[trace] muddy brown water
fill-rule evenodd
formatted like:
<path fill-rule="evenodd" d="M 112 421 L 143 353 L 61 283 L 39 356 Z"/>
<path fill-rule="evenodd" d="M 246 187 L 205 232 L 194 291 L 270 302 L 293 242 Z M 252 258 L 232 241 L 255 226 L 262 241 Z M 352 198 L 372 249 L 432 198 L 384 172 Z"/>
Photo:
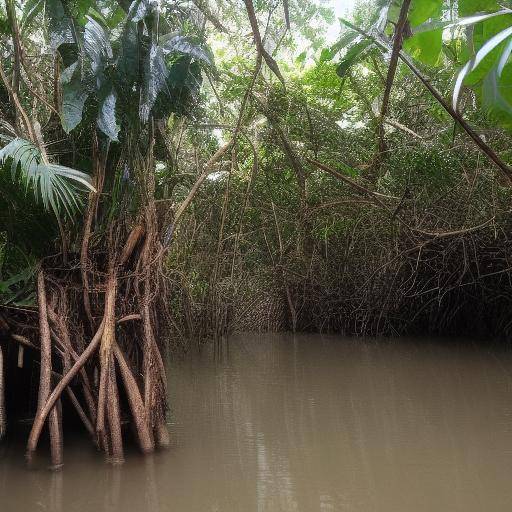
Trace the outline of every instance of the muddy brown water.
<path fill-rule="evenodd" d="M 44 469 L 45 457 L 37 469 L 27 470 L 23 462 L 22 445 L 11 438 L 0 450 L 0 512 L 31 511 L 72 512 L 168 512 L 380 511 L 385 512 L 504 512 L 512 509 L 512 354 L 466 343 L 456 343 L 432 339 L 369 340 L 311 335 L 248 335 L 233 337 L 215 357 L 208 350 L 171 362 L 170 375 L 172 448 L 144 459 L 131 450 L 123 467 L 109 467 L 82 436 L 66 438 L 64 471 L 55 474 Z"/>

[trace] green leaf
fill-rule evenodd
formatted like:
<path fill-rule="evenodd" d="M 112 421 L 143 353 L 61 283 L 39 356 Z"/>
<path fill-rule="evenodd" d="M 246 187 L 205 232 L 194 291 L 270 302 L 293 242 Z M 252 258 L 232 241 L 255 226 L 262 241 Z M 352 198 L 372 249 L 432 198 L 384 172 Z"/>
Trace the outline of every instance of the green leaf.
<path fill-rule="evenodd" d="M 101 25 L 108 26 L 107 20 L 106 20 L 102 14 L 92 7 L 90 7 L 87 12 L 86 20 L 87 19 L 93 19 Z"/>
<path fill-rule="evenodd" d="M 511 9 L 503 9 L 495 12 L 484 14 L 479 14 L 472 16 L 462 18 L 455 21 L 443 20 L 435 20 L 420 24 L 421 25 L 414 27 L 413 34 L 416 34 L 437 29 L 445 29 L 457 27 L 471 26 L 491 18 L 504 15 L 511 14 Z"/>
<path fill-rule="evenodd" d="M 337 67 L 337 74 L 341 77 L 343 77 L 351 66 L 355 64 L 360 58 L 366 54 L 368 50 L 374 46 L 374 42 L 368 39 L 364 39 L 359 41 L 355 44 L 349 49 L 344 57 L 339 63 Z"/>
<path fill-rule="evenodd" d="M 498 11 L 500 7 L 499 3 L 493 0 L 458 0 L 458 12 L 459 16 L 470 16 L 478 13 Z"/>
<path fill-rule="evenodd" d="M 404 41 L 404 48 L 415 58 L 427 65 L 434 66 L 438 64 L 442 48 L 442 38 L 443 30 L 439 29 L 428 32 L 423 32 L 415 35 L 409 38 Z"/>
<path fill-rule="evenodd" d="M 481 49 L 490 40 L 496 35 L 512 26 L 512 15 L 510 15 L 496 17 L 486 20 L 474 26 L 469 38 L 468 45 L 472 51 L 473 55 Z M 485 55 L 482 61 L 470 72 L 465 80 L 466 85 L 475 85 L 480 84 L 485 77 L 496 64 L 502 52 L 503 47 L 506 43 L 502 42 Z"/>
<path fill-rule="evenodd" d="M 119 6 L 116 6 L 116 7 L 106 18 L 107 23 L 108 27 L 112 29 L 117 27 L 118 25 L 124 21 L 126 14 L 124 10 Z"/>
<path fill-rule="evenodd" d="M 37 15 L 42 12 L 45 4 L 45 0 L 28 0 L 23 5 L 21 21 L 20 22 L 20 26 L 23 33 L 31 26 L 32 22 Z"/>
<path fill-rule="evenodd" d="M 214 67 L 214 57 L 210 50 L 205 46 L 189 37 L 181 35 L 176 35 L 171 38 L 161 45 L 164 55 L 175 53 L 179 53 L 183 55 L 187 55 L 198 61 L 203 63 L 210 67 Z"/>
<path fill-rule="evenodd" d="M 307 56 L 307 51 L 304 51 L 300 53 L 295 60 L 296 60 L 297 64 L 301 65 L 304 64 L 305 61 Z"/>
<path fill-rule="evenodd" d="M 345 32 L 339 40 L 331 46 L 330 51 L 335 54 L 344 49 L 354 44 L 357 40 L 361 40 L 362 38 L 360 34 L 353 30 L 346 30 Z"/>
<path fill-rule="evenodd" d="M 166 87 L 166 81 L 168 74 L 167 67 L 164 58 L 164 52 L 160 46 L 152 44 L 146 59 L 141 94 L 141 99 L 139 107 L 139 114 L 140 118 L 144 123 L 148 121 L 150 113 L 158 94 L 162 88 Z"/>
<path fill-rule="evenodd" d="M 44 162 L 40 150 L 29 141 L 20 138 L 16 138 L 0 150 L 0 164 L 4 165 L 10 161 L 11 173 L 11 180 L 24 185 L 26 189 L 32 189 L 36 200 L 41 200 L 45 209 L 51 210 L 58 216 L 63 208 L 70 217 L 78 209 L 80 198 L 80 191 L 84 188 L 95 191 L 90 178 L 87 174 L 77 170 L 56 164 Z"/>
<path fill-rule="evenodd" d="M 323 48 L 321 51 L 320 58 L 320 62 L 326 62 L 331 60 L 334 58 L 335 54 L 330 48 Z"/>
<path fill-rule="evenodd" d="M 443 5 L 443 0 L 412 0 L 408 15 L 408 18 L 412 28 L 422 23 L 431 18 L 440 17 Z"/>
<path fill-rule="evenodd" d="M 459 93 L 465 78 L 469 73 L 477 68 L 487 55 L 500 45 L 504 40 L 512 36 L 512 26 L 509 27 L 496 34 L 488 40 L 485 43 L 478 51 L 473 59 L 466 64 L 458 75 L 454 89 L 453 98 L 453 103 L 455 109 L 458 101 Z"/>
<path fill-rule="evenodd" d="M 75 43 L 72 20 L 67 15 L 60 0 L 45 0 L 45 14 L 48 19 L 49 45 L 53 51 L 57 50 L 60 45 L 66 43 Z"/>
<path fill-rule="evenodd" d="M 87 15 L 88 20 L 85 27 L 83 48 L 87 58 L 88 68 L 86 71 L 91 74 L 90 78 L 96 80 L 96 86 L 99 90 L 104 79 L 104 75 L 105 67 L 113 60 L 113 54 L 108 35 L 105 29 L 95 20 Z"/>
<path fill-rule="evenodd" d="M 64 70 L 61 76 L 62 90 L 63 97 L 62 102 L 62 114 L 61 121 L 63 129 L 66 133 L 70 133 L 81 122 L 85 103 L 89 95 L 89 91 L 83 86 L 77 64 L 76 62 Z"/>
<path fill-rule="evenodd" d="M 102 100 L 100 106 L 97 122 L 98 128 L 113 141 L 117 141 L 120 128 L 116 121 L 116 115 L 115 113 L 116 109 L 117 95 L 115 90 L 111 85 L 108 92 Z"/>
<path fill-rule="evenodd" d="M 154 12 L 158 10 L 159 6 L 159 0 L 134 0 L 130 6 L 127 17 L 129 21 L 137 22 L 142 20 Z"/>

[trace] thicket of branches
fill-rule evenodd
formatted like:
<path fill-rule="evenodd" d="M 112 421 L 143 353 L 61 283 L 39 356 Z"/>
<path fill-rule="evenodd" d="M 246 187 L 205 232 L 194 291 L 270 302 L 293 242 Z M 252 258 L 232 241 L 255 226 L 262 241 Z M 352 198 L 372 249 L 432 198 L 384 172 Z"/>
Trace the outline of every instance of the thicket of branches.
<path fill-rule="evenodd" d="M 247 61 L 231 60 L 238 73 L 231 68 L 217 90 L 221 101 L 227 104 L 249 87 L 243 139 L 236 154 L 219 175 L 204 185 L 182 225 L 169 263 L 177 333 L 200 341 L 238 330 L 290 329 L 368 334 L 447 333 L 508 337 L 510 330 L 510 252 L 509 248 L 510 202 L 509 98 L 510 12 L 491 2 L 483 4 L 414 1 L 380 6 L 374 3 L 361 5 L 350 20 L 342 20 L 341 39 L 330 47 L 316 47 L 314 42 L 299 55 L 293 66 L 283 59 L 278 63 L 288 71 L 285 89 L 271 71 L 260 73 L 255 80 Z M 205 137 L 204 130 L 216 126 L 228 134 L 231 127 L 226 117 L 210 111 L 208 121 L 191 126 L 195 137 Z"/>

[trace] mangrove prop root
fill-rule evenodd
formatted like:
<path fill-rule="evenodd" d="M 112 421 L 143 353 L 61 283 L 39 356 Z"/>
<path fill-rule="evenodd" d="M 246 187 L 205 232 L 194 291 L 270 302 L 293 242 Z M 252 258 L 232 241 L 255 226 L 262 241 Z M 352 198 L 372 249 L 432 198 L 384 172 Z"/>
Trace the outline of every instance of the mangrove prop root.
<path fill-rule="evenodd" d="M 116 377 L 115 374 L 115 367 L 112 353 L 110 353 L 108 368 L 107 385 L 108 383 L 108 404 L 107 411 L 110 436 L 110 445 L 111 449 L 110 456 L 111 463 L 118 464 L 124 461 L 121 425 L 119 402 Z"/>
<path fill-rule="evenodd" d="M 29 459 L 36 449 L 44 423 L 50 411 L 63 392 L 80 370 L 94 353 L 99 346 L 103 332 L 104 324 L 103 320 L 95 335 L 87 347 L 77 360 L 59 382 L 56 386 L 43 407 L 38 411 L 32 427 L 27 445 L 27 455 Z"/>
<path fill-rule="evenodd" d="M 90 420 L 87 416 L 82 407 L 76 396 L 70 387 L 67 387 L 66 390 L 68 396 L 72 404 L 83 424 L 87 431 L 90 435 L 95 442 L 95 431 L 93 425 Z"/>
<path fill-rule="evenodd" d="M 42 411 L 50 393 L 52 369 L 51 350 L 51 343 L 50 330 L 47 312 L 47 302 L 44 272 L 40 268 L 37 278 L 37 285 L 39 316 L 40 342 L 41 352 L 40 363 L 40 376 L 38 400 L 38 406 L 37 410 L 38 414 Z M 49 424 L 51 447 L 51 452 L 52 466 L 56 468 L 61 466 L 63 462 L 62 455 L 62 450 L 61 429 L 59 423 L 58 411 L 55 407 L 50 410 Z"/>
<path fill-rule="evenodd" d="M 144 453 L 151 453 L 154 449 L 154 442 L 150 432 L 146 416 L 144 404 L 136 381 L 130 368 L 129 367 L 121 350 L 115 343 L 113 348 L 116 361 L 119 367 L 120 372 L 124 385 L 135 427 L 140 449 Z"/>
<path fill-rule="evenodd" d="M 124 459 L 124 423 L 130 424 L 141 452 L 150 453 L 157 447 L 168 447 L 170 442 L 166 421 L 167 405 L 166 372 L 159 341 L 161 334 L 158 309 L 163 304 L 161 295 L 167 291 L 161 281 L 159 230 L 156 211 L 150 200 L 145 206 L 144 222 L 137 221 L 130 227 L 113 223 L 108 230 L 107 248 L 99 248 L 96 239 L 91 238 L 97 205 L 91 194 L 89 207 L 90 225 L 84 234 L 87 241 L 81 247 L 81 254 L 74 255 L 76 265 L 63 266 L 46 264 L 37 273 L 38 310 L 21 314 L 10 322 L 20 333 L 8 333 L 8 339 L 32 350 L 34 357 L 27 359 L 27 365 L 40 363 L 37 409 L 27 443 L 27 459 L 31 461 L 44 428 L 48 427 L 52 467 L 58 469 L 63 463 L 63 430 L 61 404 L 64 393 L 90 437 L 111 463 L 122 463 Z M 0 421 L 3 416 L 3 385 L 0 379 Z M 38 326 L 31 326 L 30 321 L 35 318 L 37 312 Z"/>
<path fill-rule="evenodd" d="M 69 334 L 68 328 L 62 314 L 57 315 L 51 307 L 48 307 L 48 316 L 55 329 L 58 331 L 62 344 L 66 350 L 66 354 L 69 359 L 77 360 L 78 356 L 72 345 Z M 80 371 L 80 378 L 83 385 L 82 390 L 89 414 L 90 419 L 93 424 L 96 420 L 96 407 L 92 389 L 89 378 L 83 367 Z M 63 299 L 65 295 L 62 291 L 61 295 Z M 68 368 L 66 365 L 66 371 Z"/>
<path fill-rule="evenodd" d="M 127 239 L 120 258 L 120 265 L 124 265 L 130 258 L 137 244 L 144 234 L 144 227 L 140 225 L 136 225 L 132 230 L 129 235 Z"/>
<path fill-rule="evenodd" d="M 48 419 L 50 434 L 51 459 L 52 463 L 51 468 L 57 470 L 61 468 L 63 464 L 62 426 L 62 416 L 59 414 L 60 404 L 59 400 L 56 405 L 51 409 Z"/>

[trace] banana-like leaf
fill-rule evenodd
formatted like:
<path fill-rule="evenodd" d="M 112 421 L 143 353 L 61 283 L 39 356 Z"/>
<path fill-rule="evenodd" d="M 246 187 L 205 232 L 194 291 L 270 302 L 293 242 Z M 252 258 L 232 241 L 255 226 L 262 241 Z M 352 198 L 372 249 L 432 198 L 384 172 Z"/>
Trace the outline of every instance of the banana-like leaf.
<path fill-rule="evenodd" d="M 499 75 L 496 67 L 488 73 L 483 82 L 482 87 L 483 100 L 485 105 L 492 111 L 497 112 L 503 112 L 509 115 L 512 115 L 512 106 L 501 93 L 499 85 Z"/>
<path fill-rule="evenodd" d="M 343 77 L 349 68 L 354 64 L 374 46 L 373 40 L 367 39 L 363 39 L 361 40 L 356 40 L 357 42 L 349 48 L 347 52 L 343 58 L 338 64 L 336 71 L 339 76 Z"/>
<path fill-rule="evenodd" d="M 146 60 L 144 72 L 144 78 L 142 86 L 140 103 L 139 108 L 139 114 L 140 118 L 144 123 L 148 121 L 150 112 L 160 91 L 166 86 L 166 82 L 168 75 L 168 71 L 164 56 L 164 52 L 160 46 L 152 44 Z"/>
<path fill-rule="evenodd" d="M 210 67 L 214 67 L 214 59 L 213 55 L 209 50 L 209 49 L 194 41 L 193 39 L 183 35 L 175 35 L 161 45 L 164 54 L 175 53 L 180 53 L 184 55 L 187 55 L 198 61 L 203 63 Z"/>
<path fill-rule="evenodd" d="M 111 85 L 108 91 L 101 103 L 97 120 L 97 125 L 99 129 L 113 141 L 117 141 L 120 128 L 116 121 L 116 110 L 117 94 L 114 88 Z"/>
<path fill-rule="evenodd" d="M 142 20 L 151 14 L 159 9 L 159 0 L 134 0 L 130 6 L 127 17 L 129 21 L 137 22 Z"/>
<path fill-rule="evenodd" d="M 53 51 L 57 50 L 60 45 L 66 43 L 74 43 L 75 41 L 73 29 L 73 22 L 66 14 L 63 6 L 61 0 L 45 0 L 45 15 L 49 22 L 49 40 L 50 46 Z"/>
<path fill-rule="evenodd" d="M 491 13 L 480 14 L 459 19 L 455 21 L 444 21 L 436 20 L 423 23 L 413 29 L 413 34 L 416 34 L 438 29 L 446 29 L 458 27 L 470 26 L 494 17 L 503 15 L 512 14 L 512 10 L 507 8 Z"/>
<path fill-rule="evenodd" d="M 335 43 L 329 48 L 324 48 L 321 53 L 320 60 L 322 62 L 328 61 L 333 59 L 340 51 L 350 46 L 363 39 L 363 36 L 354 31 L 346 31 L 339 40 Z"/>
<path fill-rule="evenodd" d="M 113 54 L 108 35 L 105 29 L 95 20 L 91 16 L 86 16 L 88 21 L 85 26 L 84 39 L 84 50 L 86 57 L 86 61 L 90 67 L 86 72 L 90 74 L 88 78 L 96 82 L 96 88 L 99 89 L 102 85 L 104 81 L 104 73 L 105 67 L 113 60 Z"/>
<path fill-rule="evenodd" d="M 491 38 L 482 46 L 471 60 L 467 62 L 460 72 L 456 80 L 453 95 L 453 107 L 456 109 L 461 88 L 465 77 L 472 71 L 478 67 L 478 66 L 487 55 L 502 42 L 512 35 L 512 27 L 508 27 L 507 29 L 503 30 Z"/>
<path fill-rule="evenodd" d="M 11 178 L 13 182 L 21 182 L 27 189 L 31 189 L 35 195 L 36 200 L 41 200 L 45 209 L 54 211 L 57 216 L 64 210 L 70 217 L 79 208 L 81 200 L 81 193 L 85 188 L 94 191 L 89 175 L 77 170 L 56 164 L 44 162 L 40 151 L 34 144 L 24 139 L 16 138 L 0 150 L 0 164 L 6 164 L 9 160 L 11 164 Z"/>
<path fill-rule="evenodd" d="M 78 63 L 76 62 L 63 71 L 61 75 L 61 80 L 63 97 L 62 108 L 62 116 L 61 121 L 64 130 L 69 133 L 81 122 L 82 118 L 84 105 L 89 95 L 89 91 L 83 86 L 78 68 L 77 67 Z"/>
<path fill-rule="evenodd" d="M 439 17 L 441 16 L 444 2 L 443 0 L 412 0 L 410 6 L 408 13 L 408 19 L 411 27 L 417 26 L 429 19 Z"/>
<path fill-rule="evenodd" d="M 512 37 L 508 42 L 503 51 L 498 62 L 498 64 L 496 68 L 496 73 L 499 79 L 501 76 L 504 68 L 507 63 L 510 56 L 512 52 Z"/>
<path fill-rule="evenodd" d="M 43 9 L 45 5 L 45 0 L 27 0 L 23 6 L 22 12 L 22 16 L 20 22 L 20 27 L 23 33 L 30 28 L 31 24 L 34 19 Z"/>

